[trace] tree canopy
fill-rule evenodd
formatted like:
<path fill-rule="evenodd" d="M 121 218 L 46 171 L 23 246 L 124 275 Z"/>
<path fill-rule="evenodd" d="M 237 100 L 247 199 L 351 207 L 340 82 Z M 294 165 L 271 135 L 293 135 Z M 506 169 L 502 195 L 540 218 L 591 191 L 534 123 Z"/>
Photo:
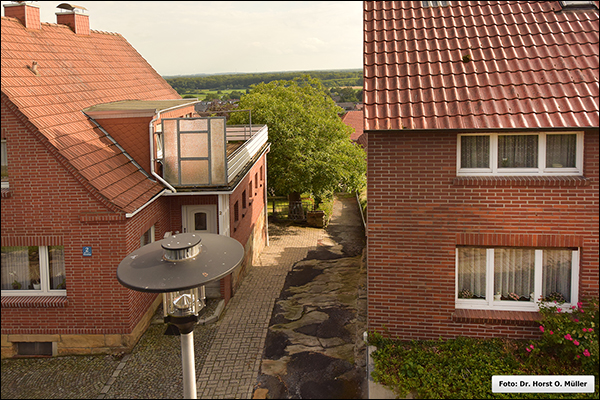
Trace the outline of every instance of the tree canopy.
<path fill-rule="evenodd" d="M 239 103 L 239 109 L 251 109 L 252 124 L 268 124 L 271 148 L 268 158 L 268 187 L 276 194 L 311 193 L 318 202 L 344 185 L 348 190 L 359 190 L 365 185 L 366 157 L 363 149 L 351 141 L 350 137 L 352 129 L 341 121 L 338 113 L 343 111 L 332 99 L 320 81 L 307 75 L 289 81 L 281 80 L 253 85 L 247 94 L 242 97 Z M 234 113 L 228 124 L 248 124 L 248 115 L 244 113 Z"/>
<path fill-rule="evenodd" d="M 309 75 L 319 80 L 327 87 L 356 86 L 362 86 L 364 81 L 363 76 L 363 72 L 360 68 L 356 70 L 338 70 L 302 72 L 279 72 L 257 73 L 221 74 L 210 75 L 202 76 L 186 76 L 164 77 L 167 82 L 181 95 L 188 93 L 190 91 L 195 91 L 203 89 L 232 89 L 247 88 L 254 84 L 265 83 L 278 80 L 291 80 L 305 75 Z"/>

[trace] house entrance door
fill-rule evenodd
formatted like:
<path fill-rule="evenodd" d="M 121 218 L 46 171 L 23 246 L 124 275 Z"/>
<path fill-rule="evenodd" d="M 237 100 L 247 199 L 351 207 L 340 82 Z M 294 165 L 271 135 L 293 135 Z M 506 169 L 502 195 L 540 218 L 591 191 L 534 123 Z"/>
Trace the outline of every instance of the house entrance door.
<path fill-rule="evenodd" d="M 183 232 L 192 233 L 218 233 L 217 218 L 217 205 L 189 205 L 187 206 L 182 206 L 182 224 Z M 207 298 L 221 298 L 220 285 L 220 280 L 219 280 L 208 283 L 205 287 L 205 293 Z"/>
<path fill-rule="evenodd" d="M 193 206 L 182 206 L 182 223 L 183 232 L 190 233 L 218 233 L 217 228 L 217 218 L 216 205 L 195 205 Z"/>

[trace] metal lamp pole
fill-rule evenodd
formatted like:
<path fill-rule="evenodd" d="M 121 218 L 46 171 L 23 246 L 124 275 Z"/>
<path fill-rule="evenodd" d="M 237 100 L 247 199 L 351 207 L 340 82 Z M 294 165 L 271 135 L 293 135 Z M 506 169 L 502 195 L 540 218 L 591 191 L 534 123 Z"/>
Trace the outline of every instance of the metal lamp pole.
<path fill-rule="evenodd" d="M 163 293 L 164 321 L 178 327 L 181 335 L 181 344 L 184 398 L 197 398 L 196 385 L 193 334 L 193 329 L 198 320 L 198 313 L 205 305 L 204 285 L 221 278 L 232 272 L 242 261 L 245 249 L 238 241 L 224 235 L 183 233 L 147 245 L 133 252 L 121 261 L 117 270 L 117 279 L 124 286 L 133 290 L 145 292 Z"/>

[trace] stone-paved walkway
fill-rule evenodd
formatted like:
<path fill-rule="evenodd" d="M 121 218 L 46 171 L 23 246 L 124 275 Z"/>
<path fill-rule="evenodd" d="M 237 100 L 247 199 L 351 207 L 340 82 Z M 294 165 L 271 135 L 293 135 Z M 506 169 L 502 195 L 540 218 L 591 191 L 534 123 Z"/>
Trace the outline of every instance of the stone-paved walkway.
<path fill-rule="evenodd" d="M 216 323 L 195 326 L 194 339 L 198 398 L 252 398 L 259 374 L 268 326 L 275 303 L 294 264 L 307 257 L 308 253 L 331 240 L 324 229 L 270 224 L 270 245 L 262 251 L 258 264 L 252 267 Z M 1 398 L 55 398 L 59 399 L 72 398 L 104 399 L 119 398 L 182 398 L 183 390 L 179 336 L 165 335 L 165 324 L 159 323 L 150 326 L 131 353 L 120 357 L 108 355 L 18 359 L 2 360 Z"/>
<path fill-rule="evenodd" d="M 275 301 L 278 298 L 288 273 L 296 262 L 305 258 L 309 251 L 315 248 L 325 232 L 321 229 L 292 226 L 285 228 L 285 234 L 278 234 L 277 228 L 272 226 L 269 246 L 264 249 L 257 264 L 250 271 L 243 281 L 235 295 L 230 301 L 217 325 L 217 332 L 203 366 L 197 373 L 198 377 L 197 384 L 198 398 L 251 398 L 259 373 L 267 329 Z"/>

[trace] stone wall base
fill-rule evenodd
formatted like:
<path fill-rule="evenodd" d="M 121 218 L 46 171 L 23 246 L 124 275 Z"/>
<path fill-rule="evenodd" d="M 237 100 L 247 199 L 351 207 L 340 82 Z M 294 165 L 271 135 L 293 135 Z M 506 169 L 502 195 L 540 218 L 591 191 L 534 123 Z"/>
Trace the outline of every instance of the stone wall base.
<path fill-rule="evenodd" d="M 114 354 L 122 352 L 129 353 L 137 343 L 149 325 L 157 309 L 162 301 L 162 295 L 158 295 L 141 320 L 130 334 L 15 334 L 1 335 L 1 358 L 3 359 L 17 356 L 17 343 L 26 342 L 30 343 L 35 342 L 52 342 L 52 356 L 81 355 Z"/>

